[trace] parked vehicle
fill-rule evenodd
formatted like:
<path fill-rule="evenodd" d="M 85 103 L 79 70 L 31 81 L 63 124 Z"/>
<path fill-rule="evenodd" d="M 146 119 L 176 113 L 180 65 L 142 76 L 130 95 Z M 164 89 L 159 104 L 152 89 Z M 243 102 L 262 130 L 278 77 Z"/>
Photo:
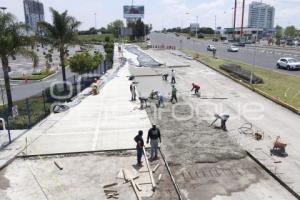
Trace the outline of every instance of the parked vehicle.
<path fill-rule="evenodd" d="M 227 50 L 229 52 L 238 52 L 239 50 L 239 48 L 233 45 L 232 45 L 228 47 Z"/>
<path fill-rule="evenodd" d="M 280 58 L 277 62 L 277 68 L 283 68 L 289 70 L 295 70 L 300 69 L 300 62 L 293 58 L 285 57 L 284 58 Z"/>
<path fill-rule="evenodd" d="M 215 46 L 213 45 L 208 45 L 207 47 L 207 51 L 212 51 L 216 50 Z"/>

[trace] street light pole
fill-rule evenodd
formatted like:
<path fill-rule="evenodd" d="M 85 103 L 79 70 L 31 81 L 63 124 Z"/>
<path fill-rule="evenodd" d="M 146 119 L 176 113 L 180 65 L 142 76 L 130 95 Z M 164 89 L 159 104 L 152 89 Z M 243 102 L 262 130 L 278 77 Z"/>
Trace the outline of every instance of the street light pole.
<path fill-rule="evenodd" d="M 0 9 L 2 10 L 3 14 L 7 8 L 5 7 L 0 7 Z"/>
<path fill-rule="evenodd" d="M 95 23 L 95 29 L 97 29 L 97 15 L 98 14 L 94 13 Z"/>
<path fill-rule="evenodd" d="M 198 38 L 198 16 L 196 16 L 196 38 Z"/>

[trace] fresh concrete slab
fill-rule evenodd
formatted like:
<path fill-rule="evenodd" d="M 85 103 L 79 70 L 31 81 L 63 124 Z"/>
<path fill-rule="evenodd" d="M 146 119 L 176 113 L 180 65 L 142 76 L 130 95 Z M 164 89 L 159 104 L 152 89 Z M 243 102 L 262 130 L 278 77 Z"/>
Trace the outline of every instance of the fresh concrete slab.
<path fill-rule="evenodd" d="M 190 61 L 191 68 L 177 68 L 177 87 L 180 93 L 179 97 L 187 100 L 198 106 L 194 110 L 198 117 L 199 122 L 205 121 L 209 123 L 213 121 L 215 113 L 226 112 L 230 114 L 230 118 L 227 124 L 229 130 L 226 134 L 230 136 L 246 150 L 252 153 L 256 158 L 297 192 L 300 193 L 300 176 L 298 172 L 300 169 L 299 165 L 300 157 L 298 152 L 300 151 L 299 141 L 300 127 L 300 117 L 296 114 L 255 93 L 233 81 L 217 73 L 205 66 L 195 61 Z M 270 156 L 270 151 L 277 136 L 280 136 L 288 144 L 287 149 L 288 157 L 282 158 L 274 156 Z M 252 136 L 240 134 L 238 130 L 245 122 L 251 122 L 254 126 L 254 131 L 259 130 L 263 131 L 265 136 L 262 141 L 255 141 Z M 225 97 L 228 99 L 217 99 L 209 98 L 207 99 L 197 98 L 193 95 L 189 91 L 193 82 L 200 84 L 201 88 L 201 95 L 209 97 Z M 160 51 L 160 56 L 175 59 L 181 61 L 186 59 L 175 56 L 166 51 Z"/>

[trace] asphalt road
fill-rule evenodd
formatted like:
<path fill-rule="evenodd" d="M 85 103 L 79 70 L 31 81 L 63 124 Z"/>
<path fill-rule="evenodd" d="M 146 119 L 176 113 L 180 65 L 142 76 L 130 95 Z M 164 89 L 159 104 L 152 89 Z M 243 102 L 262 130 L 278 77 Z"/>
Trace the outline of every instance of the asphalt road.
<path fill-rule="evenodd" d="M 31 83 L 25 84 L 24 82 L 20 82 L 16 85 L 11 86 L 13 101 L 21 100 L 31 96 L 38 95 L 40 95 L 43 90 L 49 87 L 52 83 L 59 82 L 62 80 L 62 73 L 60 69 L 56 74 L 52 76 L 45 80 L 37 81 Z M 69 68 L 67 68 L 66 71 L 66 75 L 67 79 L 70 78 L 76 74 L 72 72 L 71 72 Z M 0 90 L 0 102 L 1 106 L 3 104 L 2 95 L 2 91 Z M 5 90 L 3 85 L 4 96 L 3 94 L 4 98 L 5 104 L 6 102 L 6 95 Z"/>
<path fill-rule="evenodd" d="M 172 33 L 163 34 L 165 33 L 150 33 L 150 40 L 152 45 L 162 45 L 160 44 L 176 46 L 177 50 L 178 48 L 189 49 L 194 50 L 202 52 L 207 52 L 207 45 L 211 44 L 215 45 L 217 49 L 217 57 L 225 58 L 230 59 L 237 60 L 245 63 L 252 64 L 284 73 L 300 76 L 300 71 L 289 71 L 281 69 L 276 69 L 276 63 L 279 58 L 284 57 L 293 57 L 299 60 L 300 58 L 300 52 L 296 50 L 286 50 L 267 48 L 258 47 L 256 48 L 252 46 L 240 47 L 239 52 L 228 52 L 227 49 L 229 45 L 226 45 L 220 42 L 214 42 L 206 40 L 187 39 L 185 36 L 177 36 Z"/>

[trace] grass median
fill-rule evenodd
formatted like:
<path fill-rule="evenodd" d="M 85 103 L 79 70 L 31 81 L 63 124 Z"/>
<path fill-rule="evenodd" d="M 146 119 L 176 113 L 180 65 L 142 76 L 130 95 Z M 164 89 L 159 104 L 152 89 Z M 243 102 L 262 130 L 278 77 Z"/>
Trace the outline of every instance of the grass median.
<path fill-rule="evenodd" d="M 51 72 L 46 72 L 36 73 L 29 75 L 18 77 L 12 77 L 11 80 L 41 80 L 55 73 L 54 71 L 49 71 Z"/>
<path fill-rule="evenodd" d="M 191 56 L 196 57 L 200 61 L 209 66 L 228 75 L 231 75 L 220 68 L 220 65 L 225 64 L 236 64 L 241 66 L 241 68 L 251 71 L 253 70 L 254 74 L 260 77 L 264 80 L 264 84 L 253 84 L 252 87 L 263 92 L 268 95 L 299 110 L 300 110 L 300 77 L 296 76 L 290 75 L 273 70 L 271 70 L 258 66 L 253 67 L 253 65 L 243 63 L 235 60 L 231 60 L 222 58 L 214 59 L 211 54 L 199 52 L 188 50 L 184 50 L 185 53 Z"/>

